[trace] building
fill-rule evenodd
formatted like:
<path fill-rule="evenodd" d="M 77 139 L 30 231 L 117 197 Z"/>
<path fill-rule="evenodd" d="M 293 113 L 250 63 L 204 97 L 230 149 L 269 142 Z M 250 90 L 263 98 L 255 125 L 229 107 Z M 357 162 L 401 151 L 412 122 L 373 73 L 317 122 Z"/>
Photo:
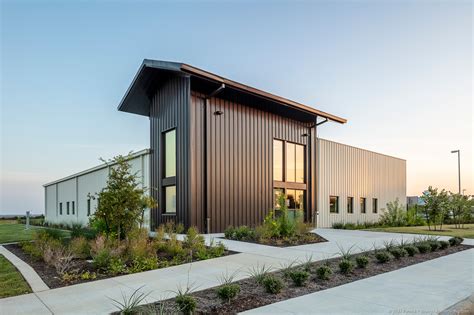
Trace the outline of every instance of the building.
<path fill-rule="evenodd" d="M 142 155 L 149 163 L 144 169 L 144 186 L 153 187 L 152 194 L 160 206 L 150 210 L 150 229 L 169 221 L 181 222 L 186 226 L 197 226 L 201 231 L 220 232 L 230 225 L 259 225 L 274 206 L 276 196 L 283 192 L 287 195 L 289 208 L 304 210 L 306 220 L 312 221 L 319 226 L 329 227 L 333 222 L 376 220 L 384 203 L 395 199 L 406 200 L 405 185 L 405 161 L 323 140 L 317 140 L 317 128 L 329 121 L 344 124 L 345 119 L 281 97 L 256 89 L 185 64 L 145 59 L 118 107 L 121 111 L 150 117 L 150 151 Z M 76 182 L 77 217 L 82 222 L 89 208 L 80 183 L 82 175 L 93 176 L 94 171 L 45 185 L 46 221 L 62 222 L 60 207 L 69 202 L 71 207 L 74 196 L 63 195 L 61 186 L 66 182 Z M 366 198 L 366 213 L 362 213 L 358 206 L 361 198 Z M 352 198 L 351 213 L 346 215 L 345 202 Z M 376 207 L 376 213 L 370 210 L 372 205 Z"/>

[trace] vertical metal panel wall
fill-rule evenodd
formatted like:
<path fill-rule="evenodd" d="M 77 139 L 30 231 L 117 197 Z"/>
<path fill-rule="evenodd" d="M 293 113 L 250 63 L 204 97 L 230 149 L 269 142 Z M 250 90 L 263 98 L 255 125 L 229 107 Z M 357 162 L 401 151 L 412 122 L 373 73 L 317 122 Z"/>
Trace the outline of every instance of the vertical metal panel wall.
<path fill-rule="evenodd" d="M 158 208 L 152 209 L 152 229 L 156 228 L 156 225 L 170 221 L 181 222 L 186 225 L 189 226 L 190 208 L 189 199 L 190 193 L 189 164 L 190 132 L 189 128 L 190 88 L 190 81 L 189 77 L 176 75 L 171 77 L 158 87 L 156 92 L 153 98 L 150 110 L 150 140 L 152 153 L 151 158 L 151 177 L 152 195 L 158 202 Z M 162 185 L 162 164 L 163 132 L 176 128 L 176 206 L 177 211 L 176 215 L 164 214 L 164 193 Z"/>
<path fill-rule="evenodd" d="M 228 225 L 254 225 L 262 223 L 265 216 L 273 207 L 273 139 L 276 138 L 301 144 L 307 145 L 310 138 L 302 135 L 309 133 L 309 124 L 305 124 L 233 101 L 229 101 L 214 97 L 210 99 L 206 114 L 204 113 L 205 101 L 201 95 L 192 91 L 191 104 L 191 201 L 192 214 L 190 224 L 198 226 L 201 230 L 206 219 L 204 207 L 205 186 L 203 181 L 205 157 L 207 154 L 207 216 L 210 220 L 210 232 L 223 231 Z M 204 117 L 207 117 L 207 134 L 204 134 Z M 207 153 L 204 152 L 204 141 L 207 141 Z M 217 116 L 215 112 L 223 112 Z"/>
<path fill-rule="evenodd" d="M 318 208 L 319 214 L 317 223 L 318 227 L 331 227 L 334 222 L 371 222 L 379 220 L 381 214 L 387 203 L 398 198 L 401 204 L 406 204 L 406 161 L 401 159 L 322 139 L 318 139 L 318 165 L 319 169 L 318 178 Z M 339 214 L 329 212 L 329 196 L 339 196 Z M 354 197 L 354 209 L 352 214 L 347 213 L 347 197 Z M 359 201 L 360 197 L 366 197 L 366 214 L 361 214 Z M 372 214 L 372 198 L 378 198 L 378 214 Z"/>

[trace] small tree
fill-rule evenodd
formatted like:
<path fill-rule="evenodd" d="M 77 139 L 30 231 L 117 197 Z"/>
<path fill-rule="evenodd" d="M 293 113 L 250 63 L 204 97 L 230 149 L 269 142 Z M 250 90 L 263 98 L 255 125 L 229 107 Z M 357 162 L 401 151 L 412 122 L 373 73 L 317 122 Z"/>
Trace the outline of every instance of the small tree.
<path fill-rule="evenodd" d="M 404 206 L 400 203 L 398 197 L 396 200 L 391 202 L 387 203 L 387 210 L 381 215 L 380 222 L 385 225 L 392 226 L 405 226 L 407 223 L 407 214 Z"/>
<path fill-rule="evenodd" d="M 449 200 L 448 207 L 451 213 L 453 221 L 455 228 L 462 228 L 466 222 L 470 222 L 472 214 L 473 198 L 469 196 L 456 193 L 449 193 Z"/>
<path fill-rule="evenodd" d="M 98 198 L 98 203 L 97 208 L 90 222 L 99 222 L 95 226 L 100 226 L 103 232 L 108 236 L 114 234 L 121 239 L 126 238 L 129 232 L 138 225 L 143 224 L 143 214 L 145 209 L 155 207 L 156 203 L 152 197 L 145 195 L 145 189 L 141 188 L 141 183 L 139 183 L 137 173 L 131 173 L 131 166 L 128 162 L 131 158 L 130 154 L 126 157 L 119 155 L 108 161 L 103 161 L 110 165 L 110 173 L 108 178 L 106 187 L 91 198 Z"/>
<path fill-rule="evenodd" d="M 431 230 L 431 224 L 433 224 L 434 230 L 437 231 L 437 224 L 439 225 L 441 230 L 445 214 L 447 210 L 448 202 L 448 194 L 444 189 L 440 192 L 438 192 L 438 189 L 431 186 L 429 186 L 428 190 L 424 192 L 421 198 L 424 202 L 424 208 L 427 219 L 429 230 Z"/>

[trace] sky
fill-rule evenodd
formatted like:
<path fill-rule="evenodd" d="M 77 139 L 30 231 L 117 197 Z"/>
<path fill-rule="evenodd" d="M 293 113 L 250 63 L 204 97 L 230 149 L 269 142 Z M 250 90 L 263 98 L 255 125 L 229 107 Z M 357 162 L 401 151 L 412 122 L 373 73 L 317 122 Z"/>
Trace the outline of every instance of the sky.
<path fill-rule="evenodd" d="M 430 185 L 457 192 L 457 157 L 450 150 L 461 149 L 462 188 L 474 195 L 473 176 L 473 6 L 471 1 L 207 1 L 1 1 L 1 84 L 0 213 L 43 212 L 44 192 L 42 184 L 99 164 L 99 160 L 149 147 L 149 120 L 145 117 L 119 112 L 116 108 L 144 58 L 184 62 L 348 119 L 348 124 L 323 124 L 318 132 L 320 137 L 403 158 L 407 161 L 407 195 L 418 195 Z"/>

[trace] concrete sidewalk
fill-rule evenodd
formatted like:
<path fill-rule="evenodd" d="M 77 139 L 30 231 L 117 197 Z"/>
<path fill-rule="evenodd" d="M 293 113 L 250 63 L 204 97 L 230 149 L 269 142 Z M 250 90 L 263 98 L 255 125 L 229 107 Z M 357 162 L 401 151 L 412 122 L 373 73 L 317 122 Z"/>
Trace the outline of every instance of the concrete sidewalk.
<path fill-rule="evenodd" d="M 354 251 L 363 251 L 371 249 L 374 244 L 378 247 L 382 246 L 384 241 L 395 240 L 408 240 L 420 235 L 324 229 L 318 229 L 316 232 L 328 240 L 328 242 L 283 248 L 219 239 L 223 234 L 206 235 L 206 241 L 210 242 L 212 237 L 217 241 L 222 241 L 229 249 L 241 253 L 224 257 L 166 268 L 101 280 L 9 298 L 0 299 L 0 313 L 11 314 L 106 314 L 116 310 L 111 299 L 121 300 L 123 294 L 129 297 L 135 290 L 143 286 L 142 292 L 151 293 L 145 302 L 150 302 L 169 298 L 174 296 L 173 290 L 180 286 L 186 285 L 188 281 L 200 290 L 219 285 L 217 278 L 227 272 L 231 273 L 236 272 L 236 280 L 248 277 L 248 268 L 258 265 L 266 265 L 278 269 L 284 264 L 296 260 L 304 261 L 311 256 L 313 261 L 338 256 L 339 246 L 347 249 L 355 244 Z"/>
<path fill-rule="evenodd" d="M 437 314 L 454 304 L 470 296 L 474 290 L 473 274 L 474 248 L 450 255 L 365 279 L 337 287 L 276 303 L 248 311 L 242 314 Z"/>

